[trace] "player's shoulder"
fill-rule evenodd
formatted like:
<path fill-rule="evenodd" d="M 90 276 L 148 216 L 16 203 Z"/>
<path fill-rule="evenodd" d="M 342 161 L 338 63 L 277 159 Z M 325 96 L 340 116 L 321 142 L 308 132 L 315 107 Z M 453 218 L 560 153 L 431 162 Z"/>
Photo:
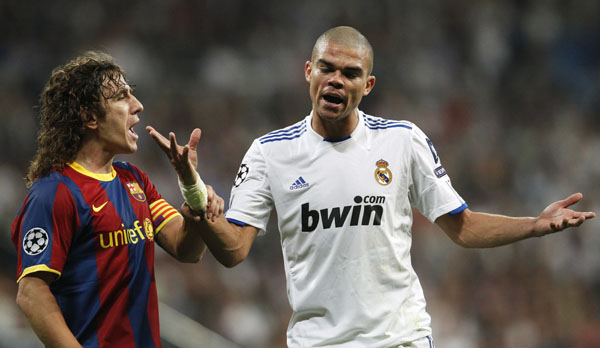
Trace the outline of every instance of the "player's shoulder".
<path fill-rule="evenodd" d="M 365 113 L 360 113 L 361 117 L 366 129 L 373 131 L 401 130 L 409 132 L 419 128 L 415 124 L 409 121 L 403 120 L 397 120 L 385 118 L 377 116 L 369 115 Z"/>
<path fill-rule="evenodd" d="M 113 165 L 118 174 L 122 171 L 130 172 L 136 174 L 145 174 L 140 168 L 133 164 L 129 162 L 123 161 L 113 161 L 112 165 Z"/>
<path fill-rule="evenodd" d="M 128 171 L 135 170 L 139 170 L 137 167 L 129 162 L 123 161 L 112 161 L 114 162 L 112 164 L 115 169 L 130 170 Z"/>
<path fill-rule="evenodd" d="M 61 183 L 65 183 L 73 181 L 68 177 L 70 176 L 65 175 L 63 171 L 56 170 L 52 170 L 47 173 L 36 179 L 33 183 L 30 188 L 30 192 L 33 191 L 43 191 L 54 188 Z"/>
<path fill-rule="evenodd" d="M 143 182 L 146 177 L 147 179 L 147 174 L 137 166 L 129 162 L 123 161 L 113 161 L 112 165 L 116 172 L 117 176 L 125 180 L 132 181 L 130 180 L 136 181 Z"/>
<path fill-rule="evenodd" d="M 67 197 L 76 195 L 79 189 L 72 179 L 62 171 L 56 170 L 52 170 L 35 180 L 28 191 L 28 200 L 35 200 L 39 204 L 45 202 L 50 205 L 54 204 L 58 197 Z"/>
<path fill-rule="evenodd" d="M 287 143 L 294 140 L 299 139 L 306 133 L 307 129 L 307 118 L 303 118 L 303 119 L 293 124 L 283 128 L 272 131 L 256 139 L 255 141 L 262 145 L 265 144 L 280 144 Z"/>

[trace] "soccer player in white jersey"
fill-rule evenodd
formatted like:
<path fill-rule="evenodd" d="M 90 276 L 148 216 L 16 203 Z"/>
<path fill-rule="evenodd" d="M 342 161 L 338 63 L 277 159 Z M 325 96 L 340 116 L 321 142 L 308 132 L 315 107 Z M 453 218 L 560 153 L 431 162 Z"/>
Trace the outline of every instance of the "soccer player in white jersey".
<path fill-rule="evenodd" d="M 494 247 L 576 226 L 595 216 L 593 212 L 577 212 L 567 208 L 583 198 L 579 193 L 549 205 L 538 217 L 517 218 L 471 211 L 452 187 L 448 176 L 431 142 L 417 126 L 409 122 L 388 120 L 368 115 L 357 109 L 362 97 L 369 94 L 376 81 L 372 75 L 373 55 L 371 46 L 364 36 L 351 27 L 336 27 L 320 35 L 314 47 L 311 60 L 305 63 L 305 76 L 309 86 L 313 112 L 298 123 L 256 139 L 244 157 L 231 192 L 230 207 L 225 216 L 209 223 L 202 236 L 209 248 L 219 261 L 228 267 L 233 267 L 245 259 L 257 235 L 264 233 L 271 211 L 276 208 L 283 252 L 289 299 L 293 312 L 288 328 L 287 341 L 289 347 L 433 347 L 432 334 L 422 289 L 410 259 L 412 206 L 437 225 L 456 243 L 465 247 Z M 164 137 L 152 129 L 151 133 L 164 150 L 169 145 Z"/>

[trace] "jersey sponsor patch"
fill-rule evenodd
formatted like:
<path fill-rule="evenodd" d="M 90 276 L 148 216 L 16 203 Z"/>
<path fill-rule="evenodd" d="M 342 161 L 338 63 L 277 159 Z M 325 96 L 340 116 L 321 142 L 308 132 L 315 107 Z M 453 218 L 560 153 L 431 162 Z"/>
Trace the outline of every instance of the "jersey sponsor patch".
<path fill-rule="evenodd" d="M 447 174 L 444 167 L 442 166 L 440 166 L 434 169 L 434 174 L 435 172 L 436 177 L 440 178 L 446 175 Z"/>
<path fill-rule="evenodd" d="M 385 196 L 368 195 L 362 196 L 354 196 L 354 205 L 348 205 L 341 207 L 334 207 L 315 210 L 311 210 L 308 203 L 301 204 L 301 232 L 312 232 L 319 228 L 324 230 L 334 228 L 339 228 L 348 225 L 346 223 L 349 219 L 349 226 L 366 226 L 370 225 L 377 226 L 381 225 L 384 210 Z"/>
<path fill-rule="evenodd" d="M 135 182 L 127 182 L 126 184 L 128 188 L 130 193 L 133 197 L 135 199 L 140 202 L 145 202 L 146 200 L 146 196 L 144 192 L 139 185 L 139 183 Z"/>
<path fill-rule="evenodd" d="M 23 239 L 23 249 L 26 254 L 33 256 L 37 255 L 41 253 L 45 250 L 49 243 L 49 237 L 46 231 L 41 228 L 37 227 L 29 230 L 25 235 Z"/>
<path fill-rule="evenodd" d="M 290 186 L 290 190 L 295 190 L 304 188 L 309 186 L 309 183 L 304 180 L 302 176 L 301 176 Z"/>
<path fill-rule="evenodd" d="M 390 169 L 388 168 L 389 164 L 388 162 L 382 159 L 380 159 L 380 160 L 376 162 L 376 167 L 374 175 L 375 175 L 375 180 L 381 185 L 385 186 L 390 184 L 392 180 L 392 173 Z"/>
<path fill-rule="evenodd" d="M 242 163 L 236 176 L 234 183 L 234 187 L 239 187 L 237 186 L 241 185 L 248 175 L 249 171 L 249 168 L 247 164 L 243 163 Z"/>

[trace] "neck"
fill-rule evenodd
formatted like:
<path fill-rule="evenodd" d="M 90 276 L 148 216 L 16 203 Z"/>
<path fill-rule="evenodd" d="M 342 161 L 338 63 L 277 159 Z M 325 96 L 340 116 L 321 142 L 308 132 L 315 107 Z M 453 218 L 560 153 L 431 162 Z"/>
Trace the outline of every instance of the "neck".
<path fill-rule="evenodd" d="M 358 124 L 358 110 L 354 109 L 349 115 L 340 119 L 326 119 L 318 115 L 318 114 L 313 108 L 313 115 L 311 123 L 313 130 L 325 139 L 332 140 L 338 140 L 349 136 L 356 128 Z"/>
<path fill-rule="evenodd" d="M 114 157 L 114 155 L 106 152 L 91 143 L 87 143 L 82 146 L 76 157 L 74 161 L 82 166 L 87 170 L 93 173 L 100 174 L 108 174 L 112 172 L 112 164 Z"/>

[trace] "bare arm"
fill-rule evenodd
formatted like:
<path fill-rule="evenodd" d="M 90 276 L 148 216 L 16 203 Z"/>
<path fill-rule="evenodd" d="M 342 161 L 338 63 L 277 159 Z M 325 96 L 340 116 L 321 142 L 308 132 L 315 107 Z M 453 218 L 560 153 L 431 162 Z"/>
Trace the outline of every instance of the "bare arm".
<path fill-rule="evenodd" d="M 180 211 L 183 217 L 177 217 L 168 222 L 156 236 L 156 242 L 166 251 L 181 262 L 195 263 L 199 261 L 206 250 L 206 246 L 199 231 L 208 228 L 206 220 L 214 220 L 223 213 L 224 205 L 224 200 L 215 194 L 211 187 L 207 185 L 209 195 L 207 211 L 201 216 L 192 211 L 190 207 L 185 203 L 181 206 Z"/>
<path fill-rule="evenodd" d="M 186 235 L 193 235 L 194 242 L 199 242 L 198 236 L 199 234 L 217 260 L 227 267 L 233 267 L 245 259 L 258 232 L 256 228 L 248 225 L 242 227 L 228 222 L 222 213 L 224 202 L 207 184 L 208 194 L 208 206 L 204 220 L 200 221 L 200 216 L 205 213 L 193 211 L 189 207 L 181 209 L 184 220 L 185 226 L 192 226 L 195 231 Z M 169 159 L 183 184 L 190 185 L 196 182 L 197 153 L 196 148 L 202 132 L 197 128 L 192 131 L 188 144 L 184 146 L 178 145 L 174 133 L 169 133 L 169 140 L 149 125 L 146 129 Z M 179 253 L 173 244 L 164 239 L 180 240 L 169 236 L 177 234 L 169 231 L 181 229 L 174 220 L 172 226 L 165 226 L 166 232 L 159 240 L 159 244 L 168 250 L 175 250 L 173 255 L 179 259 Z M 187 245 L 188 243 L 176 242 L 180 245 Z M 193 247 L 186 246 L 188 251 Z"/>
<path fill-rule="evenodd" d="M 45 346 L 50 347 L 82 347 L 76 339 L 68 327 L 54 296 L 51 292 L 49 286 L 55 275 L 44 272 L 36 272 L 21 279 L 19 283 L 16 302 L 26 316 L 34 331 Z"/>
<path fill-rule="evenodd" d="M 508 244 L 531 237 L 539 237 L 566 229 L 566 228 L 579 226 L 587 219 L 595 218 L 595 212 L 578 212 L 567 208 L 580 201 L 583 197 L 581 193 L 576 193 L 563 200 L 555 202 L 546 207 L 538 217 L 512 217 L 485 213 L 473 212 L 467 209 L 460 214 L 452 216 L 447 214 L 440 217 L 436 220 L 436 224 L 456 243 L 464 247 L 475 248 L 481 248 L 494 247 Z"/>
<path fill-rule="evenodd" d="M 211 252 L 220 263 L 227 267 L 233 267 L 243 261 L 247 256 L 258 233 L 258 229 L 249 225 L 239 226 L 229 222 L 223 214 L 215 219 L 207 221 L 206 228 L 201 230 L 203 238 Z"/>

